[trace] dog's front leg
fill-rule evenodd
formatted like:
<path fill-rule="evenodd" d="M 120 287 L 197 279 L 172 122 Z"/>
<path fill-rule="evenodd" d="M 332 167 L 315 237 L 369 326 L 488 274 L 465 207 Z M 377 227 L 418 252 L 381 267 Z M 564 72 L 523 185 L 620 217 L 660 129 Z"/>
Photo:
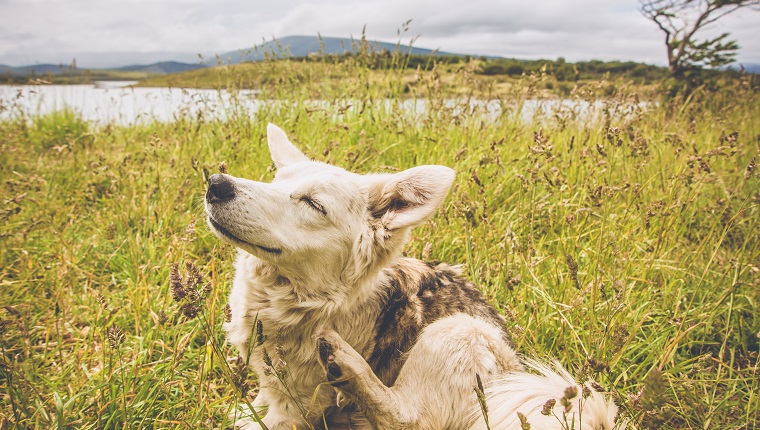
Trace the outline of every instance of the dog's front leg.
<path fill-rule="evenodd" d="M 388 387 L 384 385 L 374 373 L 364 358 L 357 352 L 334 331 L 326 331 L 321 334 L 317 341 L 320 362 L 327 374 L 327 378 L 331 385 L 335 387 L 352 401 L 357 404 L 374 429 L 406 429 L 410 427 L 411 419 L 395 393 Z"/>
<path fill-rule="evenodd" d="M 282 396 L 280 391 L 275 388 L 262 387 L 253 403 L 254 407 L 265 426 L 270 430 L 291 430 L 295 428 L 306 428 L 310 427 L 306 423 L 297 406 L 287 399 Z M 234 428 L 244 430 L 260 430 L 264 428 L 254 419 L 248 406 L 241 404 L 235 414 L 236 415 L 230 417 L 234 420 Z"/>

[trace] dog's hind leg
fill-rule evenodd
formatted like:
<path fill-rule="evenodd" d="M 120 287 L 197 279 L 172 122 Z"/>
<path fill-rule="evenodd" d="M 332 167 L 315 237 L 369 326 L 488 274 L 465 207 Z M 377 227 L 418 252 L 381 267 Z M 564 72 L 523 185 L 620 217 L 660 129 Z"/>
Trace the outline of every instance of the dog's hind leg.
<path fill-rule="evenodd" d="M 335 332 L 324 332 L 318 341 L 320 360 L 326 371 L 328 380 L 360 408 L 374 428 L 422 429 L 464 428 L 470 425 L 471 411 L 478 407 L 476 392 L 476 374 L 480 376 L 484 383 L 507 372 L 521 368 L 515 352 L 504 339 L 502 329 L 482 320 L 463 314 L 458 314 L 439 320 L 425 328 L 410 351 L 395 383 L 392 387 L 385 386 L 372 371 L 368 363 Z"/>
<path fill-rule="evenodd" d="M 318 349 L 320 361 L 327 373 L 327 378 L 330 383 L 357 404 L 374 428 L 387 428 L 402 429 L 406 428 L 409 420 L 399 404 L 397 395 L 379 380 L 363 357 L 348 344 L 335 331 L 328 331 L 321 334 L 318 340 Z"/>

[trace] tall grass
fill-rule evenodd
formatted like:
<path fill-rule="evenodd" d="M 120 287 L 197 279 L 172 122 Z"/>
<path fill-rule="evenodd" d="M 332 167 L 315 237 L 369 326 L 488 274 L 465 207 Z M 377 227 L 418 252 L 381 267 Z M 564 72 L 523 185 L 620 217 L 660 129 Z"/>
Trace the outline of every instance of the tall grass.
<path fill-rule="evenodd" d="M 264 62 L 282 77 L 261 87 L 262 108 L 252 113 L 231 102 L 226 119 L 181 118 L 172 122 L 123 127 L 89 125 L 68 111 L 29 119 L 23 115 L 0 123 L 1 146 L 0 231 L 0 428 L 225 428 L 232 405 L 255 395 L 255 377 L 248 377 L 220 331 L 235 251 L 214 238 L 205 228 L 203 214 L 204 178 L 223 161 L 233 175 L 268 181 L 274 173 L 266 150 L 265 125 L 270 121 L 282 126 L 307 155 L 359 172 L 393 171 L 421 164 L 445 164 L 458 170 L 456 185 L 436 217 L 414 233 L 407 255 L 465 264 L 467 274 L 508 318 L 507 327 L 520 351 L 529 356 L 553 357 L 598 381 L 619 403 L 632 428 L 756 428 L 760 422 L 758 369 L 760 276 L 760 180 L 755 166 L 760 148 L 760 101 L 755 88 L 740 80 L 725 84 L 719 91 L 698 90 L 685 97 L 640 104 L 624 83 L 616 83 L 599 109 L 559 107 L 552 116 L 525 121 L 518 109 L 541 89 L 541 75 L 528 76 L 494 103 L 503 109 L 489 112 L 480 101 L 495 98 L 491 87 L 475 79 L 466 67 L 444 73 L 434 67 L 410 77 L 401 67 L 380 74 L 359 56 L 337 63 L 313 62 L 310 70 L 289 61 Z M 183 275 L 198 288 L 191 313 L 169 286 L 173 263 L 197 275 Z M 594 88 L 577 88 L 572 94 L 582 107 L 598 101 Z M 228 76 L 224 86 L 233 92 L 244 76 Z M 411 109 L 408 100 L 416 97 L 425 109 Z M 321 85 L 327 75 L 340 85 Z"/>

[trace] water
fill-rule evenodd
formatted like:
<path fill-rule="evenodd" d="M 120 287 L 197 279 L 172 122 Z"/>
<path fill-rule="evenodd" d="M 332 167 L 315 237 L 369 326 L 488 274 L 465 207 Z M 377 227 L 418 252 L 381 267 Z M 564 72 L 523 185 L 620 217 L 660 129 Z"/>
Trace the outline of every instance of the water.
<path fill-rule="evenodd" d="M 134 81 L 101 81 L 91 85 L 24 85 L 12 86 L 0 85 L 0 120 L 21 114 L 27 116 L 42 115 L 66 108 L 76 111 L 86 120 L 99 124 L 112 123 L 127 125 L 156 121 L 167 122 L 185 118 L 224 119 L 229 112 L 244 112 L 252 114 L 264 103 L 276 103 L 259 99 L 257 90 L 242 90 L 233 94 L 224 90 L 131 87 Z M 594 120 L 600 118 L 606 105 L 603 101 L 529 99 L 519 104 L 493 100 L 474 100 L 466 104 L 449 99 L 444 106 L 458 116 L 481 115 L 486 118 L 495 119 L 505 115 L 528 122 L 537 120 L 541 121 Z M 385 109 L 399 108 L 411 116 L 423 116 L 428 108 L 426 100 L 384 100 Z M 625 115 L 633 113 L 644 107 L 644 103 L 622 106 Z M 328 102 L 316 100 L 306 102 L 309 107 L 332 109 Z M 343 102 L 356 106 L 360 103 Z"/>
<path fill-rule="evenodd" d="M 115 123 L 125 125 L 155 121 L 172 121 L 182 117 L 196 118 L 201 112 L 204 118 L 221 118 L 233 108 L 255 111 L 259 103 L 254 90 L 239 91 L 235 96 L 225 91 L 197 89 L 163 88 L 132 88 L 133 81 L 103 81 L 88 85 L 0 85 L 0 119 L 6 119 L 21 112 L 30 115 L 43 115 L 66 108 L 76 111 L 86 120 L 98 123 Z"/>

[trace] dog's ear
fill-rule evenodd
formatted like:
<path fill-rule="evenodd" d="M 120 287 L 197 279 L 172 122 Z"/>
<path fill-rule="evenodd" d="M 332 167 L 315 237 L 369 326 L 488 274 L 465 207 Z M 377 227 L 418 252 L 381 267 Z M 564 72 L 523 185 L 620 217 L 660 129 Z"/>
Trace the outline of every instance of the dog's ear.
<path fill-rule="evenodd" d="M 396 174 L 375 177 L 375 181 L 369 189 L 369 209 L 374 217 L 380 219 L 386 228 L 392 230 L 417 225 L 429 217 L 444 199 L 452 184 L 455 176 L 455 171 L 445 166 L 427 165 L 412 168 Z"/>
<path fill-rule="evenodd" d="M 308 161 L 308 158 L 289 141 L 284 131 L 272 123 L 268 123 L 267 130 L 268 144 L 271 157 L 275 165 L 278 169 L 284 166 L 304 161 Z"/>

